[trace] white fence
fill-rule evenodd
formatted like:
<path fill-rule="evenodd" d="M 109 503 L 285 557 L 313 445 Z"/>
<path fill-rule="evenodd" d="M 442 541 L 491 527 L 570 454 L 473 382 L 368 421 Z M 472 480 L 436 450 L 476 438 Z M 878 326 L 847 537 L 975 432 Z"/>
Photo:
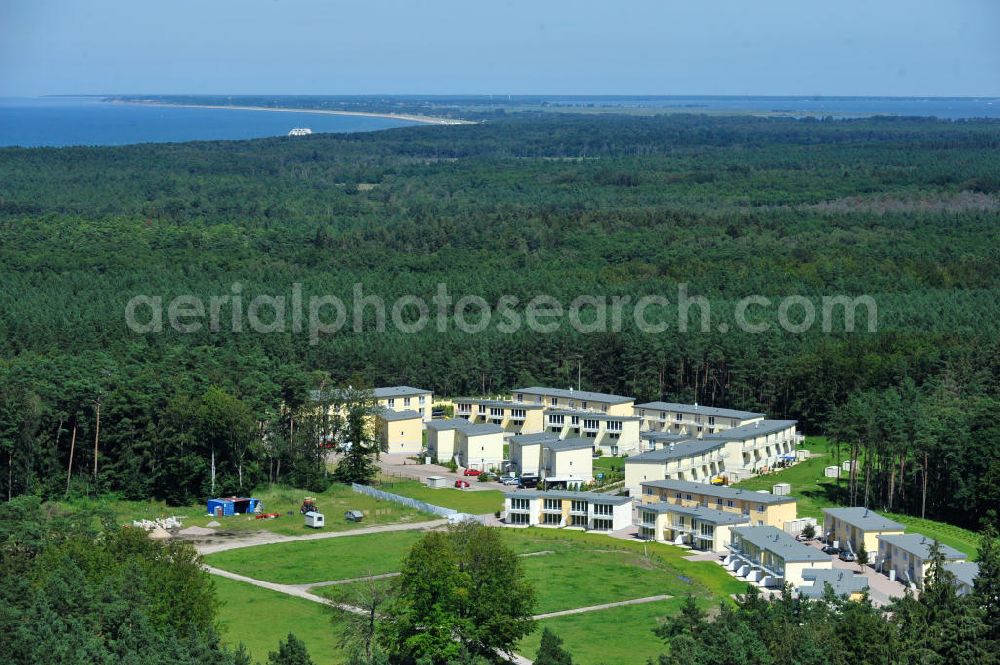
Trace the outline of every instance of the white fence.
<path fill-rule="evenodd" d="M 457 515 L 459 511 L 449 508 L 434 505 L 415 499 L 379 490 L 374 487 L 352 483 L 352 490 L 359 493 L 368 495 L 381 500 L 392 501 L 412 508 L 444 517 L 448 517 L 453 515 Z"/>

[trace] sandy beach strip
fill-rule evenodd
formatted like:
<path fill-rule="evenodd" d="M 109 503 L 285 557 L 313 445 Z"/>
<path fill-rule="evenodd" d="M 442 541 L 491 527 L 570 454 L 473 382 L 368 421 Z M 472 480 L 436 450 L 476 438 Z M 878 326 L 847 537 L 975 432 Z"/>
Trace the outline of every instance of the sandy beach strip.
<path fill-rule="evenodd" d="M 420 115 L 354 111 L 348 111 L 319 109 L 230 105 L 187 104 L 166 102 L 155 100 L 136 100 L 115 99 L 106 101 L 110 103 L 135 104 L 189 108 L 275 112 L 307 113 L 305 114 L 351 116 L 374 117 L 401 120 L 426 124 L 443 125 L 458 125 L 477 124 L 473 121 Z"/>

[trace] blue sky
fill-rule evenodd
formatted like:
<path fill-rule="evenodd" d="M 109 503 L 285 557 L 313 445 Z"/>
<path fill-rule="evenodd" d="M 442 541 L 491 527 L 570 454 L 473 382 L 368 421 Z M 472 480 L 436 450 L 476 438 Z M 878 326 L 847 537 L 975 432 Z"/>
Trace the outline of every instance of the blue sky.
<path fill-rule="evenodd" d="M 1000 96 L 1000 0 L 657 0 L 425 0 L 11 0 L 0 0 L 0 96 L 119 93 L 322 94 L 410 93 L 415 94 L 683 94 Z"/>

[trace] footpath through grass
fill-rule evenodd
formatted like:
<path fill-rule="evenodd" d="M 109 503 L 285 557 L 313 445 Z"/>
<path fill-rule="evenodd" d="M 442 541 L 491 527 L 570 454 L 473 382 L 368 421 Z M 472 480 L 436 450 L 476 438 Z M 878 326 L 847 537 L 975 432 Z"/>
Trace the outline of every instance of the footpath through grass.
<path fill-rule="evenodd" d="M 284 584 L 305 584 L 361 577 L 399 571 L 404 557 L 415 542 L 423 535 L 423 531 L 413 530 L 360 535 L 347 537 L 271 544 L 229 550 L 208 555 L 203 560 L 209 565 L 252 578 Z"/>
<path fill-rule="evenodd" d="M 303 498 L 309 496 L 316 498 L 318 508 L 326 515 L 326 527 L 321 531 L 346 531 L 373 525 L 403 522 L 419 522 L 437 517 L 393 502 L 379 500 L 354 492 L 349 486 L 336 484 L 319 494 L 299 489 L 277 486 L 271 489 L 266 488 L 246 494 L 261 499 L 264 512 L 281 514 L 279 518 L 262 520 L 246 515 L 216 518 L 207 514 L 207 506 L 203 503 L 179 507 L 167 506 L 163 501 L 132 501 L 108 499 L 89 500 L 77 499 L 68 504 L 74 507 L 104 508 L 112 512 L 119 524 L 131 524 L 133 520 L 152 520 L 172 516 L 183 517 L 183 527 L 198 526 L 204 527 L 213 520 L 220 522 L 219 532 L 240 532 L 267 531 L 284 535 L 300 535 L 317 532 L 305 526 L 299 511 Z M 362 510 L 365 519 L 359 523 L 347 521 L 343 513 L 348 510 Z"/>
<path fill-rule="evenodd" d="M 277 650 L 279 641 L 287 638 L 288 633 L 293 633 L 304 642 L 313 661 L 318 665 L 341 665 L 346 659 L 337 647 L 337 627 L 333 620 L 336 611 L 317 603 L 240 582 L 214 576 L 216 595 L 221 604 L 219 612 L 219 628 L 225 644 L 234 647 L 241 642 L 246 646 L 255 662 L 266 662 L 269 653 Z"/>
<path fill-rule="evenodd" d="M 790 483 L 791 495 L 797 499 L 797 509 L 799 517 L 815 517 L 821 525 L 823 518 L 822 508 L 839 506 L 834 497 L 842 494 L 847 482 L 846 478 L 835 479 L 823 477 L 825 467 L 835 465 L 840 466 L 832 446 L 825 437 L 807 437 L 804 447 L 816 456 L 785 469 L 739 482 L 733 486 L 753 490 L 771 490 L 775 483 Z M 966 529 L 943 522 L 900 514 L 878 511 L 890 518 L 905 525 L 907 532 L 920 533 L 957 549 L 971 556 L 975 556 L 979 540 L 978 535 Z"/>
<path fill-rule="evenodd" d="M 385 491 L 420 500 L 431 504 L 472 514 L 491 514 L 504 509 L 504 493 L 495 489 L 471 489 L 472 488 L 495 486 L 493 482 L 480 482 L 474 477 L 465 478 L 470 484 L 470 489 L 449 488 L 433 489 L 415 480 L 384 479 L 378 488 Z"/>

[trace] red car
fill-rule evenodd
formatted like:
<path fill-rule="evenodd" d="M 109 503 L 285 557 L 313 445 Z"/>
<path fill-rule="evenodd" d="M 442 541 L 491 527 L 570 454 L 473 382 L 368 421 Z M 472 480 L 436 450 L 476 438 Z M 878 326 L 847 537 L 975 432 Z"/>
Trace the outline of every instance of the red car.
<path fill-rule="evenodd" d="M 468 488 L 470 485 L 468 481 L 457 479 L 455 482 L 454 486 L 457 488 Z"/>
<path fill-rule="evenodd" d="M 463 473 L 464 476 L 478 476 L 482 474 L 482 471 L 472 468 L 466 468 Z"/>

